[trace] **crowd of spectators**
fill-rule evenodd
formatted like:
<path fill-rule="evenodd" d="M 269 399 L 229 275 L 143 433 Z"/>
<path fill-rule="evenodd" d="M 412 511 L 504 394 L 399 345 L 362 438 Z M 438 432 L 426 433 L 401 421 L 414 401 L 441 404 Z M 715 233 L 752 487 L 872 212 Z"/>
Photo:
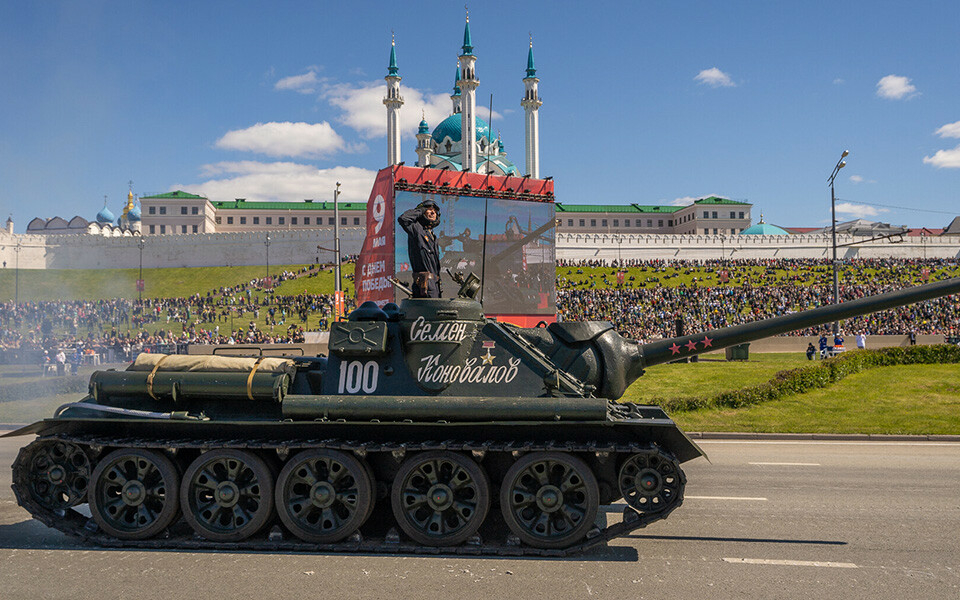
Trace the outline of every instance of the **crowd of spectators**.
<path fill-rule="evenodd" d="M 70 362 L 78 351 L 80 361 L 91 355 L 108 356 L 116 360 L 128 360 L 142 352 L 176 352 L 191 344 L 246 344 L 301 343 L 305 341 L 305 331 L 326 329 L 334 313 L 334 297 L 328 294 L 302 294 L 284 295 L 271 293 L 272 288 L 291 279 L 316 276 L 322 268 L 307 267 L 297 272 L 285 271 L 271 278 L 271 285 L 263 278 L 186 297 L 132 299 L 122 298 L 93 301 L 49 301 L 0 304 L 0 353 L 28 355 L 39 361 L 54 361 L 50 356 L 65 347 Z"/>
<path fill-rule="evenodd" d="M 625 337 L 642 340 L 673 337 L 678 316 L 689 333 L 732 326 L 832 304 L 832 265 L 826 260 L 763 260 L 723 261 L 558 261 L 557 296 L 558 319 L 565 321 L 607 320 Z M 141 351 L 171 352 L 190 344 L 259 344 L 304 342 L 306 331 L 326 331 L 334 313 L 334 296 L 326 294 L 275 295 L 263 278 L 244 283 L 186 297 L 133 299 L 121 298 L 93 301 L 67 300 L 0 304 L 0 351 L 32 350 L 41 353 L 66 348 L 69 356 L 95 353 L 126 361 Z M 956 263 L 944 260 L 875 259 L 845 263 L 839 291 L 844 302 L 959 273 Z M 846 320 L 847 333 L 873 335 L 941 334 L 955 337 L 960 331 L 960 294 Z M 320 269 L 310 266 L 296 272 L 284 272 L 273 278 L 272 286 L 291 279 L 316 276 Z M 794 331 L 787 335 L 820 335 L 823 327 Z"/>
<path fill-rule="evenodd" d="M 648 340 L 674 336 L 676 319 L 682 318 L 687 334 L 757 321 L 830 304 L 833 300 L 832 265 L 826 260 L 758 260 L 727 261 L 628 261 L 608 263 L 597 261 L 564 262 L 558 278 L 557 304 L 559 318 L 565 321 L 608 320 L 623 335 L 633 339 Z M 920 260 L 870 259 L 849 262 L 844 266 L 840 280 L 840 299 L 847 301 L 895 290 L 928 280 L 934 281 L 940 272 L 958 275 L 956 262 L 940 259 Z M 955 336 L 960 330 L 960 294 L 845 320 L 844 328 L 852 334 L 880 335 L 937 334 Z M 793 331 L 786 335 L 819 335 L 826 330 L 826 326 Z M 669 278 L 694 275 L 687 283 L 662 286 Z M 602 268 L 602 273 L 580 278 L 587 267 Z M 629 277 L 618 277 L 618 270 L 630 273 Z"/>

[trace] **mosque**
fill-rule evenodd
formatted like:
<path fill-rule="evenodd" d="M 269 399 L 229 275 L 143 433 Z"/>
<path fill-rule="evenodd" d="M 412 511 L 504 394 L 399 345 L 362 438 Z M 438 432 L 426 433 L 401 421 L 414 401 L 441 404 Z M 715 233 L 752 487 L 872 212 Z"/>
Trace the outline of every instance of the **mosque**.
<path fill-rule="evenodd" d="M 451 98 L 453 111 L 431 131 L 424 117 L 420 122 L 416 136 L 417 142 L 416 151 L 418 158 L 416 165 L 420 167 L 498 175 L 525 175 L 539 179 L 539 122 L 538 111 L 542 103 L 539 97 L 532 39 L 528 50 L 526 74 L 523 80 L 525 91 L 521 104 L 525 111 L 525 163 L 522 171 L 508 158 L 503 142 L 498 135 L 494 138 L 489 124 L 477 115 L 476 92 L 479 82 L 468 14 Z M 400 93 L 400 77 L 397 62 L 395 42 L 392 43 L 388 70 L 386 96 L 383 101 L 387 111 L 387 166 L 400 163 L 400 124 L 399 113 L 404 101 Z"/>

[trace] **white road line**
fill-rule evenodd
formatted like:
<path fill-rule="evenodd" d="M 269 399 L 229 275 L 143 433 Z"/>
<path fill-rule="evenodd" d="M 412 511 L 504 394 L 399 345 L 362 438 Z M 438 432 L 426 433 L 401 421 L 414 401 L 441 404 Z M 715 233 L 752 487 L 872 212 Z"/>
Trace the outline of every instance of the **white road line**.
<path fill-rule="evenodd" d="M 768 498 L 762 497 L 733 497 L 711 496 L 684 496 L 685 499 L 692 499 L 715 500 L 730 500 L 753 501 L 768 501 Z"/>
<path fill-rule="evenodd" d="M 731 558 L 723 558 L 723 562 L 743 564 L 789 566 L 822 567 L 833 568 L 859 568 L 856 564 L 852 563 L 837 562 L 817 561 L 782 560 L 770 559 Z"/>
<path fill-rule="evenodd" d="M 812 463 L 790 462 L 749 462 L 748 465 L 769 466 L 821 466 L 821 463 Z"/>

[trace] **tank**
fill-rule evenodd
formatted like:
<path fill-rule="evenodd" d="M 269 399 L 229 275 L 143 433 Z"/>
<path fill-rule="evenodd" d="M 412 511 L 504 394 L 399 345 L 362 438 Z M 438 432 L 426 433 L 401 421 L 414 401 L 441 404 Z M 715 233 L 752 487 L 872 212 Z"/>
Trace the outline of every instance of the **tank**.
<path fill-rule="evenodd" d="M 99 545 L 156 548 L 214 548 L 338 552 L 342 551 L 558 556 L 580 552 L 665 518 L 682 505 L 686 478 L 681 465 L 705 454 L 659 407 L 619 402 L 627 387 L 653 365 L 835 320 L 960 292 L 960 278 L 743 325 L 643 344 L 623 338 L 607 322 L 570 322 L 523 329 L 486 318 L 478 301 L 479 279 L 471 274 L 454 299 L 409 299 L 380 308 L 368 302 L 332 326 L 328 356 L 294 358 L 142 355 L 124 371 L 98 371 L 91 376 L 88 396 L 60 407 L 52 417 L 6 435 L 38 437 L 20 451 L 13 467 L 13 487 L 18 503 L 46 525 Z"/>

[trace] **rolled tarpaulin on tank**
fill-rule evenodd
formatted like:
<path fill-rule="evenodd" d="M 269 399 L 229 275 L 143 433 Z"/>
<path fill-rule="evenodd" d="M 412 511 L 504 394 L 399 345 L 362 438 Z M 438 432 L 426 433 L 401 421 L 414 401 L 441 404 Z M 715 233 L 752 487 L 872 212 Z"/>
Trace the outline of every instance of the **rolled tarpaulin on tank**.
<path fill-rule="evenodd" d="M 433 397 L 405 396 L 327 396 L 290 394 L 282 400 L 283 418 L 298 420 L 337 419 L 367 421 L 371 420 L 390 421 L 402 421 L 407 420 L 433 422 L 439 421 L 476 422 L 501 421 L 604 421 L 607 414 L 607 400 L 603 398 L 527 397 L 488 398 L 439 396 Z"/>
<path fill-rule="evenodd" d="M 213 399 L 281 402 L 290 387 L 290 376 L 282 372 L 203 372 L 158 370 L 154 371 L 98 371 L 93 373 L 90 380 L 90 392 L 99 402 L 114 396 L 151 396 L 157 400 Z"/>
<path fill-rule="evenodd" d="M 280 372 L 292 374 L 295 368 L 293 360 L 287 358 L 269 357 L 239 357 L 216 355 L 170 355 L 151 353 L 140 353 L 132 364 L 127 367 L 126 371 L 151 371 L 156 368 L 160 371 L 217 372 L 241 372 L 248 373 L 256 367 L 257 372 Z"/>

